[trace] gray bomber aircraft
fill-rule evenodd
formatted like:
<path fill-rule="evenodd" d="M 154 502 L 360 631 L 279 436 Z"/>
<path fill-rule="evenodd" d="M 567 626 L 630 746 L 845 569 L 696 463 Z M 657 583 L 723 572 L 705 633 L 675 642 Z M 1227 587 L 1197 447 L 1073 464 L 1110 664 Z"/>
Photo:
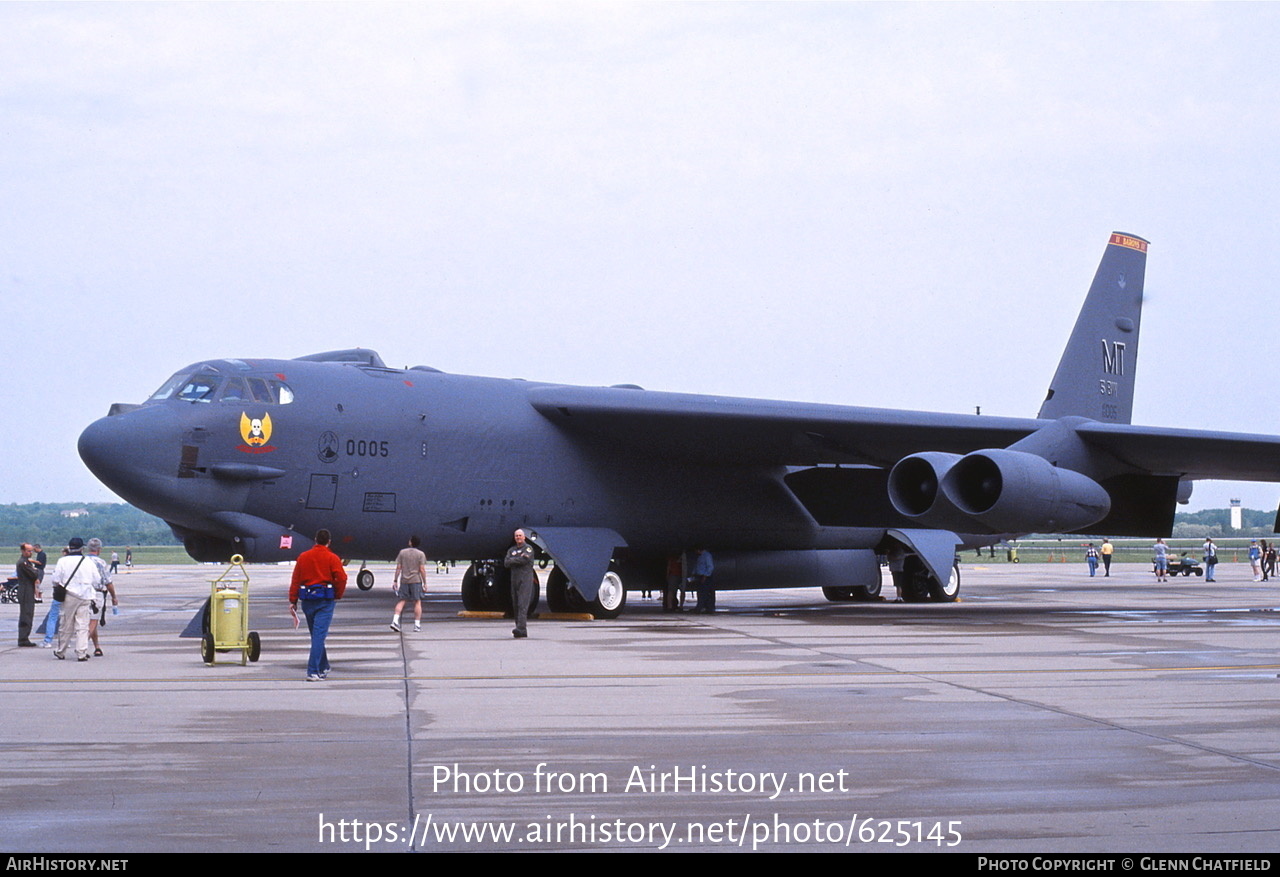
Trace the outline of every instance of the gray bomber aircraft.
<path fill-rule="evenodd" d="M 323 526 L 333 531 L 340 555 L 358 559 L 393 558 L 414 532 L 434 557 L 470 560 L 462 595 L 467 608 L 503 608 L 511 602 L 500 560 L 518 526 L 556 563 L 545 586 L 552 609 L 585 608 L 610 618 L 622 611 L 628 589 L 661 588 L 669 557 L 699 547 L 714 552 L 717 589 L 820 585 L 831 600 L 874 599 L 881 585 L 879 557 L 897 543 L 907 551 L 911 599 L 955 601 L 959 587 L 955 551 L 1026 532 L 1082 532 L 1137 536 L 1169 535 L 1176 501 L 1185 501 L 1195 478 L 1280 481 L 1280 438 L 1130 425 L 1147 243 L 1134 235 L 1113 233 L 1037 419 L 932 413 L 654 392 L 632 386 L 582 387 L 447 374 L 428 367 L 391 369 L 371 350 L 334 351 L 290 360 L 213 360 L 184 367 L 141 405 L 117 404 L 79 437 L 80 455 L 96 476 L 125 500 L 166 520 L 194 559 L 225 562 L 235 552 L 254 562 L 292 559 L 312 544 L 308 536 Z M 357 583 L 371 588 L 372 572 L 362 568 Z"/>

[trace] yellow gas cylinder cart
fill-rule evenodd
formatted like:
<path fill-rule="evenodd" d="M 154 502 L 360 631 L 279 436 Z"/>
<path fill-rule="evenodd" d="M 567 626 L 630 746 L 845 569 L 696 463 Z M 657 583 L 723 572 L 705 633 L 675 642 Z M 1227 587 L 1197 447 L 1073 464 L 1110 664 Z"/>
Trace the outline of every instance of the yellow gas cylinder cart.
<path fill-rule="evenodd" d="M 260 655 L 260 639 L 257 631 L 248 631 L 248 612 L 249 606 L 248 587 L 249 579 L 242 556 L 238 554 L 232 557 L 229 566 L 212 582 L 208 616 L 209 624 L 201 639 L 201 655 L 206 664 L 215 664 L 218 653 L 239 651 L 241 666 L 250 661 L 257 662 Z"/>

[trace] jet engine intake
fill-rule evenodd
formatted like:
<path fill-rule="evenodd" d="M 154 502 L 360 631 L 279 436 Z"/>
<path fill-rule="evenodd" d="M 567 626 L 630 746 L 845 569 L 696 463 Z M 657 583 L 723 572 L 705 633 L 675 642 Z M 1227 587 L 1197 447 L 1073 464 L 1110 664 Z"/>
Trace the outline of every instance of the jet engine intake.
<path fill-rule="evenodd" d="M 1104 518 L 1110 512 L 1111 500 L 1107 491 L 1092 479 L 1078 472 L 1054 466 L 1044 458 L 1025 452 L 1002 449 L 971 452 L 954 464 L 942 479 L 941 490 L 956 509 L 994 533 L 1021 532 L 1069 532 L 1083 528 Z"/>
<path fill-rule="evenodd" d="M 941 452 L 923 452 L 904 457 L 890 471 L 887 488 L 891 504 L 899 513 L 927 527 L 970 532 L 968 516 L 958 510 L 941 488 L 944 479 L 949 471 L 962 459 L 960 455 Z"/>

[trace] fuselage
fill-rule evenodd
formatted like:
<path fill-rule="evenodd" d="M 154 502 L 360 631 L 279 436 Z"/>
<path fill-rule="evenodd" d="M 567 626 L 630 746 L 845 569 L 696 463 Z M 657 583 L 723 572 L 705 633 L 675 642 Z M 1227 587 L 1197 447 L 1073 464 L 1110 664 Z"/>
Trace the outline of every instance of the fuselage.
<path fill-rule="evenodd" d="M 501 556 L 515 528 L 611 526 L 633 551 L 660 554 L 701 546 L 740 551 L 872 547 L 883 538 L 884 529 L 820 526 L 784 483 L 786 467 L 688 463 L 563 433 L 527 402 L 532 382 L 453 375 L 423 368 L 391 370 L 378 363 L 293 360 L 215 360 L 184 368 L 141 406 L 120 406 L 85 430 L 79 442 L 81 456 L 96 476 L 127 501 L 166 520 L 198 560 L 223 560 L 236 552 L 255 562 L 294 558 L 318 528 L 331 529 L 340 554 L 358 558 L 390 558 L 416 533 L 435 557 L 465 559 Z"/>

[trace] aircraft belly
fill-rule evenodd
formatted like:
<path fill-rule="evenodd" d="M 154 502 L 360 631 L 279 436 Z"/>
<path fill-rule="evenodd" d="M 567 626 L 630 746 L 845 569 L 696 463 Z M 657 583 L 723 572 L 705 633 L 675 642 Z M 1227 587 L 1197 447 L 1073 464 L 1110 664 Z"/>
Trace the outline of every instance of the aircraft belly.
<path fill-rule="evenodd" d="M 586 526 L 603 519 L 617 522 L 614 528 L 633 546 L 660 546 L 663 550 L 699 545 L 750 544 L 760 547 L 810 547 L 820 529 L 781 481 L 781 471 L 770 467 L 687 467 L 652 461 L 648 465 L 610 470 L 601 480 L 599 510 L 590 510 L 576 526 Z"/>

